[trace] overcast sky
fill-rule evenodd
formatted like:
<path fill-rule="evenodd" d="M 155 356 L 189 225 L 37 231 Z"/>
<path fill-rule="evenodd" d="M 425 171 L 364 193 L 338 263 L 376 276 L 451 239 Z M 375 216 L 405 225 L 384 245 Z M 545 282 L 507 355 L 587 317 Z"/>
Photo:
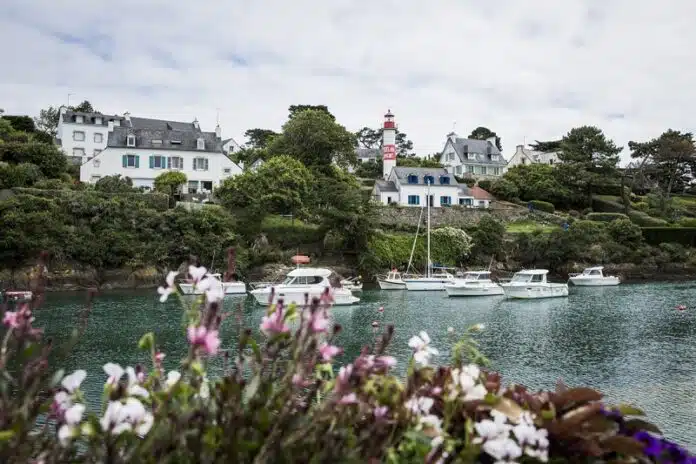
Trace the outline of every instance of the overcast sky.
<path fill-rule="evenodd" d="M 384 113 L 391 108 L 401 129 L 412 139 L 419 155 L 439 151 L 456 120 L 456 132 L 465 137 L 475 126 L 484 125 L 500 134 L 506 158 L 524 141 L 556 139 L 578 124 L 597 125 L 619 144 L 656 136 L 667 128 L 694 131 L 696 100 L 696 0 L 429 0 L 252 0 L 201 1 L 119 0 L 1 0 L 0 39 L 4 54 L 0 68 L 0 107 L 10 114 L 37 114 L 41 107 L 66 103 L 70 92 L 72 105 L 86 98 L 101 112 L 190 121 L 197 117 L 205 129 L 214 130 L 218 108 L 223 135 L 244 143 L 243 131 L 255 127 L 280 129 L 290 104 L 325 104 L 349 130 L 380 125 Z"/>

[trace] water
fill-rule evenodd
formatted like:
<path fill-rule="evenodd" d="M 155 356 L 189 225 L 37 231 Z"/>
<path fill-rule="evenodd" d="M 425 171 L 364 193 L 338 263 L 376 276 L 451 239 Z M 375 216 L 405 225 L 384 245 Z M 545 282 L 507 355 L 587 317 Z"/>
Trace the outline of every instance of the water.
<path fill-rule="evenodd" d="M 511 301 L 498 297 L 452 299 L 440 292 L 363 292 L 361 305 L 353 307 L 336 307 L 333 312 L 334 321 L 344 326 L 338 340 L 346 353 L 338 360 L 345 362 L 356 357 L 362 347 L 377 338 L 371 322 L 396 324 L 395 338 L 389 350 L 403 368 L 410 353 L 407 342 L 412 335 L 425 329 L 441 353 L 437 360 L 447 361 L 452 338 L 447 333 L 448 326 L 460 331 L 477 322 L 487 325 L 480 337 L 482 349 L 507 382 L 522 383 L 531 388 L 553 389 L 558 378 L 572 386 L 585 385 L 600 389 L 612 401 L 629 402 L 645 410 L 651 421 L 660 427 L 667 437 L 696 451 L 696 404 L 693 400 L 696 381 L 696 284 L 642 284 L 605 288 L 574 288 L 568 298 L 524 301 Z M 105 376 L 100 366 L 109 361 L 123 365 L 148 364 L 147 356 L 136 348 L 141 334 L 153 330 L 160 347 L 167 355 L 165 367 L 172 370 L 186 353 L 187 345 L 181 323 L 182 310 L 174 300 L 160 305 L 154 292 L 108 292 L 97 300 L 86 332 L 69 359 L 62 363 L 68 372 L 78 368 L 85 368 L 89 374 L 83 386 L 91 406 L 97 406 Z M 58 339 L 65 339 L 74 326 L 85 299 L 84 294 L 50 294 L 37 322 Z M 245 297 L 226 299 L 228 310 L 242 302 L 244 324 L 257 330 L 264 309 Z M 231 346 L 236 332 L 234 317 L 224 321 L 221 333 L 224 345 Z M 685 311 L 676 311 L 678 303 L 690 307 Z M 383 305 L 383 314 L 376 310 Z"/>

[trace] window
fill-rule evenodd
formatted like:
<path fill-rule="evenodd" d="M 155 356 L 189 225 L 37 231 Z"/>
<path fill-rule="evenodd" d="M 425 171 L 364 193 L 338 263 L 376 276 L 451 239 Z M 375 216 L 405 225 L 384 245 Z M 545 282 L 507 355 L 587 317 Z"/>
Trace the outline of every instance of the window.
<path fill-rule="evenodd" d="M 434 177 L 429 175 L 425 175 L 427 176 L 424 176 L 424 183 L 431 185 L 435 184 L 434 183 Z"/>
<path fill-rule="evenodd" d="M 478 202 L 478 206 L 483 207 L 487 206 L 486 205 L 486 202 L 483 200 L 479 200 Z"/>
<path fill-rule="evenodd" d="M 228 174 L 227 175 L 231 174 L 231 168 L 224 168 L 223 170 L 224 174 Z"/>
<path fill-rule="evenodd" d="M 554 160 L 553 159 L 549 159 L 549 164 L 552 165 L 554 164 Z"/>
<path fill-rule="evenodd" d="M 79 115 L 75 118 L 76 123 L 83 123 L 84 121 L 84 120 L 83 116 Z"/>
<path fill-rule="evenodd" d="M 97 143 L 102 143 L 103 141 L 103 134 L 101 133 L 95 133 L 94 136 L 94 142 Z"/>
<path fill-rule="evenodd" d="M 193 163 L 193 170 L 202 171 L 207 171 L 208 169 L 209 164 L 207 158 L 194 158 Z"/>
<path fill-rule="evenodd" d="M 475 154 L 473 153 L 468 153 L 467 156 L 467 158 L 471 160 L 471 159 L 475 159 Z"/>
<path fill-rule="evenodd" d="M 170 143 L 173 145 L 181 145 L 182 142 L 179 140 L 170 140 Z"/>
<path fill-rule="evenodd" d="M 418 182 L 418 176 L 414 174 L 410 174 L 408 177 L 408 183 L 411 184 L 417 184 Z"/>
<path fill-rule="evenodd" d="M 189 181 L 188 184 L 188 193 L 193 194 L 197 193 L 198 189 L 198 181 Z"/>
<path fill-rule="evenodd" d="M 162 146 L 162 140 L 156 139 L 157 140 L 152 140 L 151 142 L 153 146 L 154 147 L 158 148 Z"/>
<path fill-rule="evenodd" d="M 496 167 L 494 168 L 493 169 L 493 174 L 497 176 L 500 175 L 500 168 Z"/>
<path fill-rule="evenodd" d="M 150 169 L 165 169 L 167 164 L 166 159 L 166 157 L 158 155 L 151 155 L 149 158 L 149 165 Z"/>
<path fill-rule="evenodd" d="M 73 148 L 73 156 L 77 157 L 81 157 L 85 156 L 85 150 L 82 148 Z"/>
<path fill-rule="evenodd" d="M 447 196 L 441 196 L 440 199 L 440 205 L 443 206 L 447 206 L 451 205 L 451 197 Z"/>
<path fill-rule="evenodd" d="M 482 168 L 481 166 L 481 174 L 486 175 L 487 173 L 487 167 L 483 166 Z"/>
<path fill-rule="evenodd" d="M 461 174 L 462 172 L 462 166 L 460 165 L 456 167 L 456 174 Z"/>
<path fill-rule="evenodd" d="M 122 167 L 127 168 L 139 168 L 139 156 L 137 155 L 127 154 L 122 156 Z"/>
<path fill-rule="evenodd" d="M 98 159 L 94 159 L 92 160 L 94 168 L 99 168 L 100 166 L 100 160 Z"/>
<path fill-rule="evenodd" d="M 102 125 L 102 118 L 100 117 L 95 117 L 94 122 L 94 123 L 98 125 Z"/>
<path fill-rule="evenodd" d="M 82 163 L 82 157 L 69 156 L 68 158 L 68 162 L 72 165 L 80 166 Z"/>
<path fill-rule="evenodd" d="M 184 168 L 183 157 L 173 156 L 169 157 L 168 164 L 168 168 L 171 169 L 177 170 L 181 170 Z"/>
<path fill-rule="evenodd" d="M 468 168 L 465 170 L 469 173 L 474 173 L 474 166 L 469 166 L 471 165 L 465 167 Z"/>
<path fill-rule="evenodd" d="M 213 182 L 211 181 L 202 181 L 201 184 L 201 189 L 204 191 L 208 192 L 212 192 L 213 188 Z"/>
<path fill-rule="evenodd" d="M 197 149 L 200 150 L 204 150 L 205 148 L 205 140 L 202 138 L 198 138 L 197 141 Z"/>
<path fill-rule="evenodd" d="M 420 199 L 419 195 L 409 195 L 408 198 L 408 204 L 411 205 L 419 205 L 420 201 Z"/>
<path fill-rule="evenodd" d="M 101 177 L 102 176 L 95 175 L 93 176 L 91 176 L 90 181 L 92 183 L 96 183 Z"/>
<path fill-rule="evenodd" d="M 387 204 L 391 204 L 392 203 L 392 199 L 389 195 L 387 198 Z"/>
<path fill-rule="evenodd" d="M 521 158 L 521 163 L 522 165 L 526 164 L 526 160 L 525 158 Z"/>
<path fill-rule="evenodd" d="M 235 148 L 234 146 L 230 146 L 228 150 L 228 154 L 232 154 L 233 153 Z"/>
<path fill-rule="evenodd" d="M 130 147 L 135 147 L 136 141 L 135 136 L 133 135 L 128 135 L 127 138 L 127 146 Z"/>
<path fill-rule="evenodd" d="M 449 185 L 450 183 L 450 178 L 446 176 L 440 176 L 440 184 L 445 185 Z"/>
<path fill-rule="evenodd" d="M 85 141 L 85 132 L 83 131 L 74 131 L 73 134 L 73 140 L 76 141 Z"/>

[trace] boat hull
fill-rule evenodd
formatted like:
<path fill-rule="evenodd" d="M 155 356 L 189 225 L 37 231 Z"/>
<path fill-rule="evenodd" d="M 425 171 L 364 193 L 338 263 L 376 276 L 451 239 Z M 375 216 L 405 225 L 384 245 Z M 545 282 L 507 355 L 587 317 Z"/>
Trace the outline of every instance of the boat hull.
<path fill-rule="evenodd" d="M 506 297 L 516 299 L 538 299 L 543 298 L 566 297 L 568 296 L 568 288 L 567 284 L 548 284 L 534 285 L 517 285 L 503 284 L 502 286 Z"/>
<path fill-rule="evenodd" d="M 599 278 L 595 277 L 585 278 L 578 276 L 576 277 L 571 277 L 569 280 L 573 285 L 578 286 L 615 286 L 620 284 L 620 279 L 617 277 L 603 277 Z"/>
<path fill-rule="evenodd" d="M 498 285 L 483 286 L 467 285 L 445 285 L 445 291 L 449 297 L 464 297 L 487 296 L 491 296 L 504 295 L 504 289 Z"/>
<path fill-rule="evenodd" d="M 445 289 L 445 284 L 451 282 L 451 280 L 443 279 L 430 279 L 426 278 L 424 279 L 404 280 L 405 286 L 408 291 L 440 291 Z"/>
<path fill-rule="evenodd" d="M 314 298 L 320 298 L 325 290 L 320 288 L 311 290 L 305 289 L 300 291 L 277 288 L 273 293 L 273 300 L 269 301 L 271 292 L 271 288 L 265 288 L 252 291 L 251 293 L 258 305 L 268 305 L 269 302 L 275 304 L 279 299 L 283 300 L 285 304 L 289 304 L 304 305 L 306 300 L 305 294 L 309 294 L 310 301 Z M 359 303 L 360 299 L 354 296 L 349 290 L 343 289 L 336 289 L 331 292 L 334 298 L 333 306 L 351 305 Z"/>
<path fill-rule="evenodd" d="M 381 290 L 406 290 L 406 285 L 401 281 L 392 280 L 386 279 L 379 279 L 378 283 Z"/>
<path fill-rule="evenodd" d="M 225 295 L 238 295 L 247 293 L 246 284 L 243 282 L 222 282 L 223 290 Z M 179 286 L 182 294 L 187 295 L 200 295 L 204 293 L 195 288 L 194 284 L 188 283 L 180 283 Z"/>

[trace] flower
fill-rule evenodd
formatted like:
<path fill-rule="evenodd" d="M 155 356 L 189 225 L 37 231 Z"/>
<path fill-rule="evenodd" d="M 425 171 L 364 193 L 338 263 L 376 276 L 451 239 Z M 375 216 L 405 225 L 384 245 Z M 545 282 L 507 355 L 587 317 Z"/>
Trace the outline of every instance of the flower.
<path fill-rule="evenodd" d="M 126 371 L 120 365 L 113 363 L 108 363 L 103 366 L 103 369 L 108 376 L 107 384 L 114 385 L 118 383 Z"/>
<path fill-rule="evenodd" d="M 379 367 L 388 369 L 389 368 L 395 366 L 397 362 L 396 358 L 395 358 L 391 356 L 379 356 L 375 358 L 375 364 Z"/>
<path fill-rule="evenodd" d="M 329 324 L 329 320 L 326 314 L 326 310 L 318 310 L 313 313 L 311 317 L 309 326 L 311 331 L 315 333 L 321 333 L 326 332 Z"/>
<path fill-rule="evenodd" d="M 342 353 L 343 349 L 326 343 L 324 343 L 319 347 L 319 351 L 322 357 L 323 361 L 328 362 L 332 361 L 333 357 Z"/>
<path fill-rule="evenodd" d="M 459 388 L 464 395 L 464 401 L 483 400 L 488 392 L 484 385 L 480 381 L 481 372 L 477 365 L 473 364 L 469 364 L 461 369 L 454 369 L 451 373 L 453 385 Z M 457 395 L 456 391 L 453 394 L 455 398 Z"/>
<path fill-rule="evenodd" d="M 335 389 L 338 392 L 346 391 L 349 390 L 350 382 L 351 377 L 353 372 L 353 365 L 349 363 L 349 365 L 341 367 L 336 380 Z"/>
<path fill-rule="evenodd" d="M 374 408 L 373 413 L 374 417 L 378 419 L 384 418 L 387 414 L 389 409 L 387 406 L 379 406 Z"/>
<path fill-rule="evenodd" d="M 302 375 L 296 373 L 296 374 L 293 375 L 292 380 L 293 385 L 303 388 L 308 386 L 312 383 L 309 381 L 304 379 Z"/>
<path fill-rule="evenodd" d="M 191 277 L 195 283 L 197 283 L 207 274 L 207 270 L 204 266 L 198 267 L 191 265 L 188 268 L 188 272 Z"/>
<path fill-rule="evenodd" d="M 489 419 L 484 419 L 474 424 L 474 428 L 478 437 L 474 438 L 473 443 L 476 444 L 483 442 L 485 440 L 494 440 L 500 438 L 507 438 L 512 427 L 507 422 L 507 417 L 503 414 L 496 410 L 492 410 L 491 413 L 493 420 Z"/>
<path fill-rule="evenodd" d="M 518 458 L 522 455 L 522 450 L 518 444 L 513 440 L 507 437 L 505 438 L 498 438 L 491 440 L 487 440 L 482 446 L 483 451 L 484 451 L 498 461 L 512 461 Z"/>
<path fill-rule="evenodd" d="M 13 311 L 6 311 L 3 318 L 3 324 L 8 327 L 13 328 L 17 328 L 20 326 L 20 322 L 19 311 L 11 312 Z"/>
<path fill-rule="evenodd" d="M 104 431 L 108 431 L 114 435 L 118 435 L 126 431 L 132 430 L 141 437 L 146 435 L 152 427 L 154 420 L 152 414 L 148 412 L 140 401 L 134 398 L 128 398 L 124 404 L 119 401 L 110 401 L 103 416 L 100 420 L 100 425 Z"/>
<path fill-rule="evenodd" d="M 282 307 L 283 306 L 279 305 L 278 309 L 270 315 L 263 317 L 261 322 L 260 329 L 265 335 L 270 336 L 276 334 L 287 333 L 291 329 L 285 324 L 282 313 Z"/>
<path fill-rule="evenodd" d="M 167 373 L 167 377 L 165 381 L 165 386 L 166 384 L 167 388 L 171 388 L 180 380 L 181 376 L 181 374 L 177 371 L 172 370 Z"/>
<path fill-rule="evenodd" d="M 73 405 L 72 400 L 68 394 L 64 391 L 59 391 L 54 395 L 54 399 L 51 408 L 53 414 L 57 417 L 62 417 L 65 411 Z"/>
<path fill-rule="evenodd" d="M 135 371 L 131 366 L 126 367 L 126 372 L 128 376 L 128 394 L 134 396 L 139 396 L 145 398 L 149 397 L 149 392 L 139 384 L 138 376 Z"/>
<path fill-rule="evenodd" d="M 61 384 L 65 390 L 69 393 L 74 393 L 80 386 L 86 377 L 86 370 L 76 370 L 71 374 L 67 376 L 62 379 Z"/>
<path fill-rule="evenodd" d="M 430 432 L 438 435 L 442 435 L 442 421 L 438 416 L 431 414 L 420 417 L 419 421 L 419 425 L 425 429 L 430 429 Z"/>
<path fill-rule="evenodd" d="M 434 404 L 434 400 L 429 397 L 413 397 L 404 404 L 408 410 L 417 415 L 422 414 L 429 414 L 430 410 Z"/>
<path fill-rule="evenodd" d="M 64 418 L 66 423 L 61 426 L 58 431 L 58 437 L 60 442 L 63 446 L 67 446 L 72 439 L 78 434 L 79 430 L 77 426 L 80 422 L 85 409 L 84 404 L 75 404 L 66 411 Z"/>
<path fill-rule="evenodd" d="M 355 393 L 351 393 L 344 396 L 339 400 L 338 404 L 346 405 L 351 404 L 355 404 L 358 402 L 357 397 Z"/>
<path fill-rule="evenodd" d="M 438 350 L 429 346 L 431 339 L 425 331 L 421 331 L 418 336 L 414 336 L 409 340 L 408 345 L 415 350 L 414 356 L 414 360 L 418 363 L 424 366 L 428 366 L 431 355 L 437 355 L 439 354 Z"/>
<path fill-rule="evenodd" d="M 209 330 L 205 327 L 201 326 L 196 327 L 194 326 L 189 326 L 187 330 L 187 337 L 190 343 L 195 346 L 201 346 L 207 354 L 215 355 L 217 352 L 221 343 L 219 336 L 219 332 L 216 330 Z"/>
<path fill-rule="evenodd" d="M 160 302 L 162 303 L 166 302 L 170 294 L 175 291 L 174 282 L 175 277 L 178 275 L 178 272 L 170 271 L 167 275 L 165 280 L 168 287 L 161 287 L 163 286 L 158 287 L 157 291 L 160 295 Z"/>

